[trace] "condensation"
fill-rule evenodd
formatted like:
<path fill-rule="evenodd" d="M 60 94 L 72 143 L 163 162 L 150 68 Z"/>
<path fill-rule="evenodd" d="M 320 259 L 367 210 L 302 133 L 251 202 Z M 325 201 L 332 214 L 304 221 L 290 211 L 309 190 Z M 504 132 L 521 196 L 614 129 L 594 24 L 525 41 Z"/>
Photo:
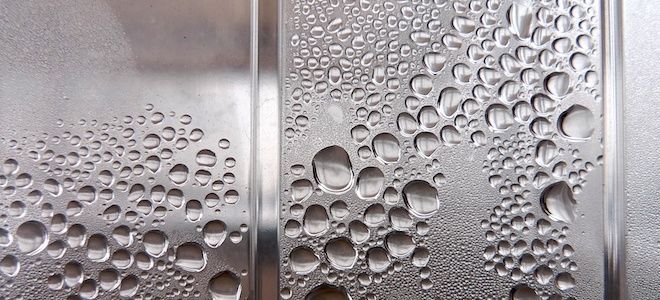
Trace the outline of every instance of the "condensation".
<path fill-rule="evenodd" d="M 280 295 L 281 299 L 602 299 L 604 286 L 602 178 L 601 14 L 598 1 L 478 1 L 386 1 L 284 1 L 284 56 L 282 114 L 281 260 Z"/>

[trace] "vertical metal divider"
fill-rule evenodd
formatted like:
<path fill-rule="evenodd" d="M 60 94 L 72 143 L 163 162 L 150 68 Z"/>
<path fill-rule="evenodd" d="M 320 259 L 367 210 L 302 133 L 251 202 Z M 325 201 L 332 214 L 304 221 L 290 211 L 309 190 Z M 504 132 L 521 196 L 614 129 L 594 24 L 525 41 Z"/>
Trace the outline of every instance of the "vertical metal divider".
<path fill-rule="evenodd" d="M 624 152 L 623 143 L 623 75 L 622 52 L 622 3 L 618 0 L 603 0 L 603 57 L 604 105 L 604 125 L 606 133 L 604 137 L 605 167 L 604 177 L 605 214 L 604 219 L 606 248 L 605 263 L 606 267 L 605 278 L 605 299 L 627 299 L 627 294 L 625 272 L 626 255 L 625 250 L 625 208 L 623 157 Z"/>
<path fill-rule="evenodd" d="M 279 292 L 279 248 L 278 239 L 279 217 L 279 199 L 280 111 L 280 17 L 281 5 L 279 0 L 251 0 L 252 36 L 251 50 L 253 115 L 252 116 L 252 166 L 250 190 L 252 231 L 250 247 L 251 278 L 252 286 L 249 299 L 277 299 Z"/>

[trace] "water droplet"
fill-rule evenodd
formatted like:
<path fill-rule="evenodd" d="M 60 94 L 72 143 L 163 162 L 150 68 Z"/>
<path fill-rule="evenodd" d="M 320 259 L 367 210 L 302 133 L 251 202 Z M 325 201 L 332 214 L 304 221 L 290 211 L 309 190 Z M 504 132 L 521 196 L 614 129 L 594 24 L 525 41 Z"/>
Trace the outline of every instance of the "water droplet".
<path fill-rule="evenodd" d="M 438 193 L 437 189 L 430 185 L 428 182 L 419 180 L 413 180 L 404 186 L 402 195 L 406 205 L 413 214 L 422 218 L 429 217 L 438 211 L 439 207 Z"/>
<path fill-rule="evenodd" d="M 570 77 L 567 73 L 561 72 L 555 72 L 547 76 L 544 82 L 546 91 L 552 95 L 558 97 L 562 97 L 566 96 L 569 92 L 571 87 L 571 82 Z"/>
<path fill-rule="evenodd" d="M 410 135 L 414 134 L 417 129 L 418 125 L 418 123 L 417 122 L 413 116 L 407 113 L 401 113 L 397 118 L 397 124 L 398 128 L 402 135 Z"/>
<path fill-rule="evenodd" d="M 412 253 L 415 248 L 415 244 L 412 237 L 402 232 L 393 232 L 388 234 L 386 238 L 386 245 L 388 250 L 391 255 L 395 257 L 402 258 L 406 257 Z"/>
<path fill-rule="evenodd" d="M 97 262 L 101 262 L 107 260 L 109 256 L 109 250 L 107 242 L 107 238 L 101 234 L 94 234 L 89 237 L 87 243 L 87 257 L 91 260 Z"/>
<path fill-rule="evenodd" d="M 394 135 L 387 133 L 381 133 L 374 137 L 372 142 L 375 155 L 378 160 L 385 164 L 394 163 L 398 161 L 400 157 L 401 150 L 397 139 Z"/>
<path fill-rule="evenodd" d="M 97 282 L 93 279 L 90 278 L 83 281 L 80 286 L 79 291 L 79 296 L 84 299 L 93 299 L 97 297 L 98 293 L 98 287 Z"/>
<path fill-rule="evenodd" d="M 487 108 L 486 113 L 486 120 L 490 129 L 496 132 L 503 131 L 509 129 L 513 125 L 514 121 L 513 116 L 511 112 L 506 106 L 499 104 L 492 104 Z"/>
<path fill-rule="evenodd" d="M 192 242 L 188 242 L 176 247 L 175 261 L 174 262 L 177 266 L 186 271 L 193 272 L 198 272 L 204 269 L 207 263 L 207 258 L 206 253 L 200 245 L 196 243 Z"/>
<path fill-rule="evenodd" d="M 534 23 L 534 12 L 532 8 L 528 6 L 515 3 L 509 9 L 507 13 L 507 18 L 510 25 L 509 29 L 513 34 L 517 36 L 521 39 L 529 39 L 531 36 L 532 30 Z"/>
<path fill-rule="evenodd" d="M 240 279 L 236 275 L 228 271 L 224 271 L 217 274 L 210 279 L 208 285 L 208 290 L 213 300 L 238 300 L 241 295 L 241 286 Z"/>
<path fill-rule="evenodd" d="M 307 247 L 297 247 L 290 252 L 289 257 L 289 263 L 290 261 L 292 271 L 298 274 L 306 274 L 310 273 L 316 269 L 319 264 L 319 259 L 316 255 L 313 250 Z"/>
<path fill-rule="evenodd" d="M 212 248 L 216 248 L 222 244 L 225 239 L 227 234 L 226 227 L 225 223 L 221 221 L 217 220 L 212 220 L 214 221 L 210 221 L 204 226 L 202 231 L 203 233 L 204 240 L 208 246 Z"/>
<path fill-rule="evenodd" d="M 69 287 L 74 287 L 81 283 L 83 279 L 83 266 L 79 263 L 74 261 L 70 261 L 64 265 L 63 270 L 64 280 L 65 284 Z"/>
<path fill-rule="evenodd" d="M 430 52 L 430 53 L 425 54 L 423 58 L 424 65 L 427 69 L 430 72 L 436 74 L 440 72 L 445 66 L 445 64 L 447 60 L 447 58 L 439 53 L 434 52 Z"/>
<path fill-rule="evenodd" d="M 119 274 L 116 270 L 112 269 L 105 269 L 101 271 L 100 270 L 98 277 L 97 277 L 99 281 L 100 285 L 100 286 L 103 290 L 108 291 L 112 290 L 118 287 L 119 285 Z"/>
<path fill-rule="evenodd" d="M 303 219 L 303 226 L 306 233 L 312 236 L 317 236 L 321 235 L 325 233 L 329 227 L 328 216 L 326 211 L 324 207 L 319 205 L 310 205 L 305 211 Z"/>
<path fill-rule="evenodd" d="M 441 91 L 438 102 L 438 107 L 442 115 L 446 118 L 452 118 L 456 112 L 457 112 L 462 100 L 461 94 L 459 90 L 453 87 L 447 87 Z"/>
<path fill-rule="evenodd" d="M 338 200 L 337 200 L 330 205 L 330 212 L 333 218 L 337 220 L 341 220 L 349 214 L 348 206 L 344 201 Z"/>
<path fill-rule="evenodd" d="M 435 134 L 428 132 L 421 132 L 416 136 L 414 141 L 415 147 L 419 154 L 424 157 L 430 158 L 439 146 L 440 146 L 440 142 L 438 138 Z"/>
<path fill-rule="evenodd" d="M 344 288 L 342 288 L 325 284 L 316 287 L 307 294 L 304 299 L 307 300 L 351 300 L 352 298 L 348 294 Z"/>
<path fill-rule="evenodd" d="M 368 167 L 361 170 L 357 178 L 356 188 L 356 192 L 359 197 L 363 199 L 373 199 L 377 197 L 382 189 L 384 185 L 384 175 L 381 170 L 375 167 Z"/>
<path fill-rule="evenodd" d="M 546 187 L 541 196 L 541 205 L 544 211 L 551 219 L 568 223 L 571 223 L 575 220 L 576 216 L 575 208 L 576 202 L 573 197 L 573 193 L 570 187 L 565 182 L 561 181 Z"/>
<path fill-rule="evenodd" d="M 7 276 L 12 277 L 16 276 L 19 273 L 20 269 L 20 262 L 19 260 L 16 256 L 9 254 L 0 260 L 0 272 Z"/>
<path fill-rule="evenodd" d="M 301 179 L 294 181 L 291 185 L 291 191 L 292 199 L 297 202 L 301 202 L 307 199 L 312 195 L 313 189 L 313 185 L 309 180 L 305 179 Z"/>
<path fill-rule="evenodd" d="M 320 188 L 327 192 L 331 193 L 340 194 L 345 192 L 351 187 L 353 180 L 353 174 L 350 159 L 348 153 L 342 148 L 338 146 L 331 146 L 323 149 L 316 153 L 312 162 L 314 177 Z"/>
<path fill-rule="evenodd" d="M 352 268 L 355 263 L 357 259 L 357 252 L 352 243 L 347 238 L 341 237 L 330 240 L 326 243 L 325 250 L 326 256 L 330 264 L 335 268 L 341 270 L 348 269 Z"/>
<path fill-rule="evenodd" d="M 575 287 L 576 283 L 575 280 L 571 274 L 566 272 L 561 272 L 563 273 L 559 273 L 556 277 L 556 282 L 555 282 L 558 289 L 565 291 L 569 290 Z"/>
<path fill-rule="evenodd" d="M 174 183 L 180 185 L 186 182 L 188 177 L 188 168 L 184 165 L 182 164 L 178 164 L 171 168 L 168 174 L 168 178 Z"/>
<path fill-rule="evenodd" d="M 368 207 L 365 211 L 364 216 L 364 221 L 367 225 L 371 227 L 375 227 L 379 225 L 385 221 L 386 217 L 385 209 L 382 205 L 377 203 L 378 204 L 373 204 Z"/>
<path fill-rule="evenodd" d="M 369 239 L 370 235 L 370 231 L 368 227 L 362 222 L 358 220 L 354 220 L 349 223 L 349 232 L 351 239 L 354 243 L 359 244 L 366 242 Z"/>
<path fill-rule="evenodd" d="M 536 161 L 539 165 L 544 166 L 549 166 L 552 162 L 559 154 L 559 150 L 555 143 L 549 140 L 543 140 L 538 143 L 536 150 Z"/>
<path fill-rule="evenodd" d="M 216 164 L 217 160 L 215 153 L 210 150 L 206 149 L 203 149 L 198 152 L 196 156 L 196 162 L 201 166 L 213 167 Z"/>
<path fill-rule="evenodd" d="M 511 290 L 510 295 L 510 299 L 513 300 L 539 300 L 541 299 L 537 294 L 535 290 L 524 284 L 523 284 L 516 286 Z"/>
<path fill-rule="evenodd" d="M 417 75 L 411 79 L 410 85 L 412 90 L 416 93 L 423 96 L 428 95 L 431 91 L 433 87 L 433 82 L 430 77 L 426 75 L 420 74 L 421 75 Z"/>
<path fill-rule="evenodd" d="M 558 120 L 558 126 L 560 133 L 567 138 L 579 140 L 590 138 L 595 129 L 595 122 L 593 114 L 590 110 L 583 106 L 579 105 L 573 105 L 561 114 Z"/>
<path fill-rule="evenodd" d="M 18 172 L 18 162 L 14 159 L 8 159 L 4 161 L 2 166 L 3 174 L 8 176 L 9 175 L 13 175 Z"/>
<path fill-rule="evenodd" d="M 157 148 L 160 144 L 160 140 L 161 141 L 159 136 L 155 134 L 149 134 L 144 138 L 143 143 L 143 147 L 148 150 Z"/>
<path fill-rule="evenodd" d="M 200 220 L 202 216 L 203 208 L 201 203 L 197 200 L 191 200 L 186 203 L 186 207 L 185 210 L 187 219 L 192 222 L 195 222 Z"/>
<path fill-rule="evenodd" d="M 47 245 L 48 241 L 48 235 L 46 227 L 40 222 L 36 221 L 27 221 L 18 226 L 15 234 L 18 247 L 20 251 L 29 255 L 33 255 L 38 253 L 45 249 Z"/>
<path fill-rule="evenodd" d="M 167 249 L 168 241 L 167 237 L 163 231 L 157 230 L 151 230 L 147 232 L 142 236 L 142 242 L 146 252 L 150 255 L 154 257 L 159 257 L 164 254 Z"/>
<path fill-rule="evenodd" d="M 130 297 L 134 296 L 137 292 L 139 288 L 139 279 L 137 276 L 133 275 L 128 275 L 122 279 L 119 288 L 119 295 L 122 297 Z"/>

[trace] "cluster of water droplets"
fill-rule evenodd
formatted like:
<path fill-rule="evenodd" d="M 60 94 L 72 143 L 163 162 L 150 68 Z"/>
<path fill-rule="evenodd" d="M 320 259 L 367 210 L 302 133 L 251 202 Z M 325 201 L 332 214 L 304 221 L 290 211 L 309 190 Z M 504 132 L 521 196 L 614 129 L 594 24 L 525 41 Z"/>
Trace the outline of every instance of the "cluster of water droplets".
<path fill-rule="evenodd" d="M 438 171 L 442 163 L 439 149 L 467 143 L 483 156 L 485 177 L 495 190 L 500 202 L 481 223 L 488 245 L 483 252 L 486 270 L 520 283 L 511 287 L 511 298 L 571 297 L 577 265 L 572 259 L 574 250 L 568 239 L 569 227 L 578 217 L 578 199 L 589 173 L 601 163 L 601 156 L 582 158 L 580 145 L 600 143 L 599 6 L 595 0 L 548 0 L 529 2 L 496 0 L 448 1 L 442 0 L 401 2 L 358 0 L 287 2 L 287 63 L 284 99 L 284 156 L 293 155 L 291 146 L 317 141 L 311 128 L 349 131 L 351 141 L 329 138 L 333 143 L 318 149 L 311 160 L 295 160 L 283 170 L 287 176 L 282 204 L 284 236 L 296 241 L 283 248 L 282 298 L 312 297 L 314 287 L 343 293 L 375 300 L 383 277 L 392 276 L 409 263 L 419 268 L 416 285 L 423 291 L 434 288 L 428 267 L 429 253 L 425 239 L 433 219 L 442 214 L 442 185 L 446 176 Z"/>
<path fill-rule="evenodd" d="M 181 298 L 244 299 L 241 290 L 246 281 L 247 267 L 227 260 L 225 252 L 245 248 L 247 225 L 227 224 L 220 219 L 228 214 L 248 214 L 232 207 L 242 198 L 241 189 L 233 170 L 237 164 L 229 140 L 209 141 L 202 129 L 195 127 L 191 115 L 159 112 L 150 103 L 142 115 L 113 118 L 110 122 L 80 120 L 70 124 L 60 121 L 52 132 L 36 134 L 17 132 L 3 136 L 0 204 L 2 208 L 0 218 L 0 299 L 36 299 L 44 295 L 64 299 L 127 298 L 152 299 Z"/>

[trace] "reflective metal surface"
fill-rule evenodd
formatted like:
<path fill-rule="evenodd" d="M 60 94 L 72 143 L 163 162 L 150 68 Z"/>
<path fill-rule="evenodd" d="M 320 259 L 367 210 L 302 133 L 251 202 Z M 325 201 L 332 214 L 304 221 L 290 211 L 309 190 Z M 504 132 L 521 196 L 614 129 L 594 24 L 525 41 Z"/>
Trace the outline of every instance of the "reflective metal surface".
<path fill-rule="evenodd" d="M 249 196 L 252 94 L 250 1 L 56 1 L 1 1 L 0 6 L 0 94 L 2 106 L 0 155 L 3 164 L 2 193 L 0 292 L 1 299 L 149 298 L 247 299 L 251 288 L 249 279 L 250 205 Z"/>
<path fill-rule="evenodd" d="M 656 299 L 658 290 L 658 238 L 654 138 L 657 71 L 650 58 L 656 57 L 657 5 L 651 1 L 579 0 L 472 0 L 354 1 L 103 0 L 6 1 L 0 3 L 0 299 L 395 299 Z"/>

